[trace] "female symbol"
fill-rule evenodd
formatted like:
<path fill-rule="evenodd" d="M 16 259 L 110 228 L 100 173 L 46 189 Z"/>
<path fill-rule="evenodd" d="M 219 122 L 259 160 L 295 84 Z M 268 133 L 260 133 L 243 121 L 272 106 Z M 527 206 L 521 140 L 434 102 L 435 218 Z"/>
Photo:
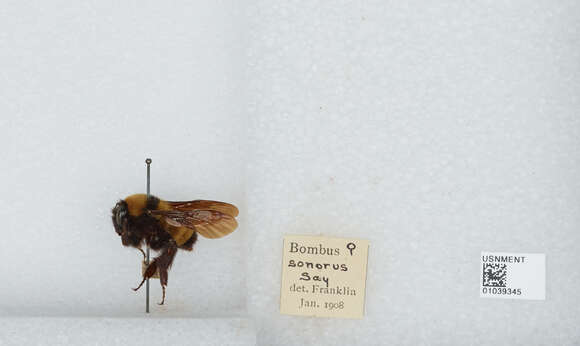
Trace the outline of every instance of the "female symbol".
<path fill-rule="evenodd" d="M 351 256 L 353 255 L 353 251 L 356 247 L 357 246 L 353 243 L 351 242 L 347 244 L 346 247 L 350 252 Z"/>

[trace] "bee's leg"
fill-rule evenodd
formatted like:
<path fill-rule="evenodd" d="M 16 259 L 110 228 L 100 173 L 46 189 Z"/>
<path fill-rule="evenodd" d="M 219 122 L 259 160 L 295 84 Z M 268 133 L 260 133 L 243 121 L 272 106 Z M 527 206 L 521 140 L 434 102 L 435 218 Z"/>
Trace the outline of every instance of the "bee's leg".
<path fill-rule="evenodd" d="M 143 254 L 143 258 L 145 261 L 146 257 L 146 254 L 141 248 L 136 248 Z"/>
<path fill-rule="evenodd" d="M 159 304 L 158 302 L 158 305 L 164 305 L 164 302 L 166 294 L 166 287 L 164 286 L 162 286 L 162 290 L 163 294 L 162 296 L 162 300 Z"/>
<path fill-rule="evenodd" d="M 148 266 L 144 274 L 143 275 L 143 279 L 137 288 L 133 288 L 134 291 L 137 291 L 143 284 L 146 280 L 147 279 L 153 276 L 157 270 L 158 266 L 157 262 L 157 258 L 155 258 Z"/>
<path fill-rule="evenodd" d="M 160 283 L 163 291 L 163 295 L 162 300 L 158 305 L 163 305 L 164 303 L 167 283 L 168 281 L 168 271 L 176 254 L 177 250 L 177 246 L 175 242 L 171 242 L 167 249 L 166 247 L 160 256 L 156 258 L 157 264 L 159 268 Z"/>

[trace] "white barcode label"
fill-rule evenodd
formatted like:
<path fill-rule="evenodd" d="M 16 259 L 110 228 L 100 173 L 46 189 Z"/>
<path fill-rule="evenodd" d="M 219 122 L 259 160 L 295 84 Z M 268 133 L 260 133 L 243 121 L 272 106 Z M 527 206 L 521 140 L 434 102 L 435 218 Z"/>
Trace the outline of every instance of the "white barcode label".
<path fill-rule="evenodd" d="M 480 297 L 491 298 L 524 299 L 545 300 L 545 255 L 541 254 L 492 252 L 481 252 L 480 280 Z"/>

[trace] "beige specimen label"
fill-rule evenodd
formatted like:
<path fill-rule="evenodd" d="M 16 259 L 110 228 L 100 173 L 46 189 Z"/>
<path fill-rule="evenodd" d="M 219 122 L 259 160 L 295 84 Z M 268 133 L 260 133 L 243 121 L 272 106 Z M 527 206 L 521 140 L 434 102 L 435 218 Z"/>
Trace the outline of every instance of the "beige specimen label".
<path fill-rule="evenodd" d="M 368 240 L 314 236 L 294 235 L 288 235 L 284 237 L 283 262 L 280 311 L 284 314 L 323 317 L 363 318 L 364 306 L 368 250 L 369 244 Z"/>

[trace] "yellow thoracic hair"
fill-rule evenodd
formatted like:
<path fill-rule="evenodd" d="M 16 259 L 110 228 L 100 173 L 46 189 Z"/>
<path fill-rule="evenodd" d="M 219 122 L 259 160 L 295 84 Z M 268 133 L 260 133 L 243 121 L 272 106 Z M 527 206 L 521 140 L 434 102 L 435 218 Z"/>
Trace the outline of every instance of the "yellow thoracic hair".
<path fill-rule="evenodd" d="M 129 196 L 125 198 L 125 202 L 127 203 L 130 216 L 140 216 L 147 205 L 147 198 L 146 194 L 135 194 Z M 170 208 L 168 204 L 164 200 L 159 200 L 159 203 L 155 209 L 160 210 L 169 210 Z"/>

